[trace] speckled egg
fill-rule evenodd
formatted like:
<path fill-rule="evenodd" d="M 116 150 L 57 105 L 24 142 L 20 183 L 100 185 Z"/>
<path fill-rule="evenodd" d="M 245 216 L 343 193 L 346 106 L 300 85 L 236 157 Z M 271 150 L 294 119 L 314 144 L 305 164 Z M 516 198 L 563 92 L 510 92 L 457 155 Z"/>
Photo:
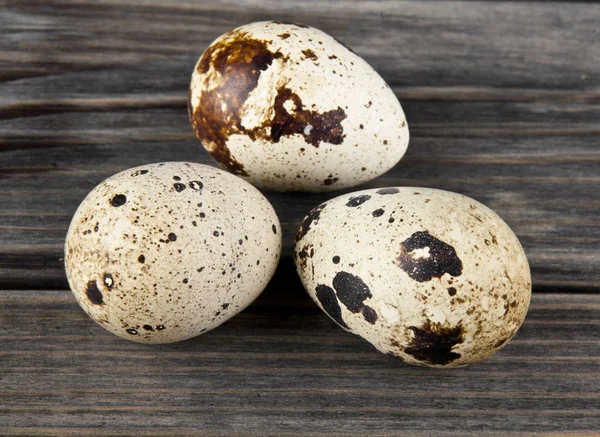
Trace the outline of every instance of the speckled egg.
<path fill-rule="evenodd" d="M 306 289 L 315 302 L 341 327 L 364 338 L 382 352 L 399 357 L 410 364 L 455 367 L 480 361 L 499 350 L 516 334 L 527 313 L 531 292 L 530 272 L 526 256 L 517 238 L 505 222 L 491 210 L 477 201 L 459 194 L 434 189 L 402 187 L 366 190 L 338 197 L 314 208 L 302 222 L 296 233 L 294 255 L 298 272 Z"/>
<path fill-rule="evenodd" d="M 142 343 L 168 343 L 190 338 L 215 328 L 247 307 L 264 289 L 275 271 L 281 252 L 281 231 L 278 219 L 271 205 L 261 193 L 248 183 L 224 171 L 200 164 L 177 162 L 167 162 L 142 166 L 124 171 L 105 180 L 84 199 L 72 219 L 65 244 L 65 266 L 70 286 L 79 304 L 90 317 L 106 329 L 123 338 Z"/>
<path fill-rule="evenodd" d="M 380 175 L 394 166 L 405 153 L 410 138 L 404 113 L 392 90 L 367 62 L 332 37 L 317 29 L 300 24 L 280 22 L 256 22 L 237 28 L 221 36 L 208 47 L 196 65 L 191 80 L 188 103 L 189 115 L 197 136 L 211 156 L 225 168 L 259 186 L 280 191 L 329 191 L 357 185 Z"/>

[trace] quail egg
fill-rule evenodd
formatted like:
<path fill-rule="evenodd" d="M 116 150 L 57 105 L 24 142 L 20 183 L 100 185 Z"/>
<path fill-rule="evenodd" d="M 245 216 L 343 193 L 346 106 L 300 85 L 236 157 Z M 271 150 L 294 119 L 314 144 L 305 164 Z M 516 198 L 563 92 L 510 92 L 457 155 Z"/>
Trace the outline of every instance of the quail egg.
<path fill-rule="evenodd" d="M 247 24 L 224 34 L 213 42 L 201 56 L 192 74 L 188 102 L 189 116 L 196 135 L 211 156 L 225 168 L 259 186 L 280 191 L 329 191 L 354 186 L 375 178 L 393 167 L 405 153 L 409 139 L 407 123 L 401 106 L 394 93 L 382 78 L 367 62 L 334 38 L 315 28 L 300 24 L 270 21 Z"/>
<path fill-rule="evenodd" d="M 70 286 L 79 304 L 90 317 L 112 333 L 132 341 L 146 343 L 165 343 L 188 339 L 213 329 L 243 310 L 263 291 L 276 269 L 281 249 L 281 227 L 272 206 L 260 192 L 243 180 L 227 172 L 204 165 L 180 162 L 168 162 L 147 165 L 123 171 L 107 179 L 91 191 L 78 208 L 69 228 L 65 246 L 65 265 Z"/>
<path fill-rule="evenodd" d="M 392 187 L 362 191 L 341 196 L 317 206 L 306 216 L 296 232 L 294 255 L 298 273 L 311 298 L 341 327 L 364 338 L 382 352 L 399 357 L 408 363 L 417 365 L 455 367 L 477 362 L 491 355 L 507 344 L 523 323 L 530 302 L 531 280 L 527 258 L 516 236 L 500 217 L 484 205 L 463 195 L 429 188 Z"/>

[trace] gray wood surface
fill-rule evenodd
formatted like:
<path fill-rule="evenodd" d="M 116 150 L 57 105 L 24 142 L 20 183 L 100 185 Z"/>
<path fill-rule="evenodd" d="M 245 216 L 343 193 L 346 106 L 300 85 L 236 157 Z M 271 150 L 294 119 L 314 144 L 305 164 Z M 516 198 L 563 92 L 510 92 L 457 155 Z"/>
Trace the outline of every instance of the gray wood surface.
<path fill-rule="evenodd" d="M 0 435 L 211 436 L 284 436 L 293 435 L 336 436 L 459 435 L 472 436 L 532 432 L 586 435 L 597 435 L 600 418 L 600 294 L 535 294 L 526 324 L 506 348 L 481 364 L 453 370 L 436 370 L 412 367 L 379 353 L 365 341 L 339 329 L 312 302 L 294 279 L 292 264 L 284 262 L 274 282 L 250 308 L 217 329 L 190 341 L 170 345 L 148 346 L 129 343 L 110 334 L 87 318 L 68 291 L 31 290 L 2 292 L 0 303 L 3 308 L 0 359 Z"/>
<path fill-rule="evenodd" d="M 0 0 L 0 436 L 365 436 L 600 435 L 600 89 L 600 4 L 567 2 L 354 1 L 198 0 L 16 0 Z M 61 251 L 70 218 L 86 193 L 106 177 L 126 168 L 152 162 L 182 160 L 212 163 L 195 138 L 187 117 L 186 98 L 190 74 L 203 49 L 221 33 L 244 23 L 269 19 L 302 22 L 331 33 L 365 58 L 392 86 L 406 112 L 412 139 L 406 156 L 390 173 L 359 188 L 401 185 L 437 187 L 466 194 L 490 206 L 508 222 L 523 243 L 532 267 L 534 295 L 527 321 L 513 342 L 492 358 L 476 366 L 448 371 L 411 368 L 376 352 L 370 345 L 336 327 L 306 296 L 291 265 L 291 238 L 296 225 L 311 207 L 336 194 L 267 194 L 280 216 L 284 233 L 284 257 L 272 284 L 249 309 L 209 334 L 178 344 L 150 347 L 124 342 L 95 325 L 79 308 L 67 288 Z"/>

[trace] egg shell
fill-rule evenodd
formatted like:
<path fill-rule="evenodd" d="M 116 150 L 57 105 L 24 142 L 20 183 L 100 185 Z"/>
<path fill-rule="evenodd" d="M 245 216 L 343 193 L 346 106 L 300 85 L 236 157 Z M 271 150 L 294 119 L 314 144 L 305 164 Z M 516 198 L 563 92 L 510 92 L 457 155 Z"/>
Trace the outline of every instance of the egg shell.
<path fill-rule="evenodd" d="M 399 357 L 410 364 L 455 367 L 480 361 L 503 347 L 516 334 L 526 315 L 531 297 L 531 276 L 526 256 L 517 238 L 505 222 L 489 208 L 466 196 L 436 189 L 403 187 L 366 190 L 341 196 L 315 207 L 302 222 L 296 233 L 294 255 L 298 273 L 311 298 L 341 327 L 364 338 L 382 352 Z"/>
<path fill-rule="evenodd" d="M 265 197 L 250 184 L 224 171 L 204 165 L 180 162 L 168 162 L 142 166 L 124 171 L 107 179 L 91 191 L 78 208 L 69 228 L 65 246 L 65 266 L 70 286 L 79 304 L 90 317 L 106 329 L 123 338 L 142 343 L 167 343 L 191 338 L 218 326 L 244 309 L 263 291 L 275 271 L 281 252 L 281 228 L 274 210 Z"/>
<path fill-rule="evenodd" d="M 208 47 L 196 65 L 191 80 L 188 103 L 190 119 L 197 136 L 212 157 L 228 170 L 262 187 L 282 191 L 329 191 L 357 185 L 380 175 L 394 166 L 404 154 L 408 145 L 409 133 L 404 113 L 392 90 L 367 62 L 332 37 L 317 29 L 299 24 L 279 22 L 258 22 L 242 26 L 221 36 Z"/>

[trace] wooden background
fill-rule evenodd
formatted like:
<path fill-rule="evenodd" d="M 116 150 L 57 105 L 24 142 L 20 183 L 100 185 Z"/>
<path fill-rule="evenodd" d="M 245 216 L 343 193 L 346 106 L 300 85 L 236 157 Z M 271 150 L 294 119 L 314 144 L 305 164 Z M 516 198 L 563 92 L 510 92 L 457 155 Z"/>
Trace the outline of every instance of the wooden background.
<path fill-rule="evenodd" d="M 0 435 L 101 436 L 414 436 L 547 435 L 600 435 L 600 4 L 565 2 L 355 1 L 241 1 L 0 0 Z M 479 365 L 453 370 L 415 369 L 376 352 L 370 345 L 336 327 L 309 299 L 297 279 L 291 260 L 291 236 L 300 219 L 313 206 L 335 194 L 286 195 L 266 193 L 278 211 L 285 235 L 284 258 L 272 284 L 250 308 L 210 334 L 178 344 L 151 347 L 132 344 L 113 336 L 87 318 L 70 294 L 63 269 L 62 248 L 70 218 L 83 197 L 106 176 L 142 163 L 182 160 L 211 163 L 195 138 L 187 118 L 186 99 L 189 76 L 201 52 L 218 35 L 241 24 L 265 19 L 293 20 L 318 27 L 343 41 L 374 66 L 394 89 L 406 113 L 412 137 L 408 153 L 394 170 L 361 188 L 397 185 L 430 186 L 463 193 L 487 204 L 505 219 L 522 241 L 531 263 L 535 292 L 528 317 L 520 333 L 503 351 Z"/>

